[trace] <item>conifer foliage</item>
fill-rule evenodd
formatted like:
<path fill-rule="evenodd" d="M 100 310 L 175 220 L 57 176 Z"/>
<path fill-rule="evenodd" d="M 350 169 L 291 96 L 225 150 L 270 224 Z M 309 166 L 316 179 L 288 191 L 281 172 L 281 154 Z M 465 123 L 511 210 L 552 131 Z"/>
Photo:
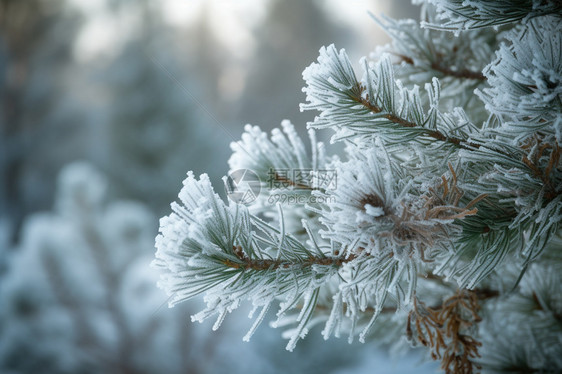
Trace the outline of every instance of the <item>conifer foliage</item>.
<path fill-rule="evenodd" d="M 161 270 L 160 286 L 171 296 L 170 305 L 204 294 L 207 308 L 191 318 L 199 321 L 216 314 L 216 329 L 228 313 L 247 300 L 254 306 L 255 322 L 244 339 L 248 340 L 273 305 L 279 308 L 273 326 L 286 326 L 289 351 L 314 325 L 323 325 L 323 337 L 347 335 L 349 339 L 424 346 L 446 373 L 497 372 L 557 372 L 562 370 L 562 242 L 559 229 L 562 216 L 562 166 L 559 153 L 562 140 L 562 6 L 559 1 L 482 1 L 432 0 L 422 6 L 422 23 L 375 18 L 393 40 L 360 62 L 356 72 L 345 51 L 332 45 L 321 48 L 319 58 L 304 71 L 306 101 L 300 108 L 319 112 L 315 120 L 307 124 L 312 146 L 309 153 L 289 121 L 269 136 L 256 127 L 247 127 L 241 141 L 232 145 L 231 172 L 247 168 L 259 177 L 261 192 L 251 204 L 221 200 L 204 174 L 197 179 L 190 171 L 171 214 L 161 220 L 154 265 Z M 345 156 L 327 155 L 324 146 L 316 141 L 314 130 L 333 130 L 332 142 L 345 142 Z"/>

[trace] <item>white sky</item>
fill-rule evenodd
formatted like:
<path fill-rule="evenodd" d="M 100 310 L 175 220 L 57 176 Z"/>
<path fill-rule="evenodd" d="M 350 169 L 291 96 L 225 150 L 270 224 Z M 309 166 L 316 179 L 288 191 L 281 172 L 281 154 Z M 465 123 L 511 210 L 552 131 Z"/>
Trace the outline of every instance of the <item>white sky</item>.
<path fill-rule="evenodd" d="M 242 58 L 250 55 L 256 42 L 251 31 L 260 23 L 266 14 L 269 0 L 159 0 L 163 16 L 170 24 L 181 28 L 191 25 L 204 15 L 209 18 L 210 27 L 215 37 L 233 57 Z M 106 0 L 71 0 L 72 5 L 87 16 L 85 24 L 78 37 L 76 45 L 76 57 L 81 60 L 88 60 L 97 56 L 111 54 L 125 42 L 128 34 L 135 28 L 138 17 L 129 9 L 116 15 L 106 11 Z M 388 13 L 389 1 L 377 0 L 373 7 L 373 1 L 363 0 L 324 0 L 322 3 L 333 20 L 356 31 L 360 35 L 369 35 L 363 39 L 369 42 L 368 49 L 379 42 L 376 35 L 382 35 L 371 18 L 367 14 L 367 10 L 376 14 Z M 367 48 L 363 54 L 369 53 Z"/>

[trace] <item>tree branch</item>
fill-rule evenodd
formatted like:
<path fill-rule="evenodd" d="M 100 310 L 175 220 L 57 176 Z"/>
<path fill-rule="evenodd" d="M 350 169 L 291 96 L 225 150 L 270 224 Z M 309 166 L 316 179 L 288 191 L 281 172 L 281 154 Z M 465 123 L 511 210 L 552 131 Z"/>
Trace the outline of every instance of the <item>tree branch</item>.
<path fill-rule="evenodd" d="M 468 69 L 454 70 L 448 67 L 447 67 L 436 61 L 431 64 L 432 69 L 441 73 L 447 76 L 464 79 L 470 79 L 475 80 L 486 81 L 487 79 L 481 72 L 473 71 Z"/>
<path fill-rule="evenodd" d="M 437 61 L 433 61 L 430 65 L 431 69 L 440 73 L 446 76 L 450 76 L 455 78 L 466 79 L 478 80 L 482 81 L 486 81 L 487 79 L 481 72 L 475 71 L 468 69 L 464 69 L 454 70 L 448 67 Z M 404 62 L 408 64 L 413 66 L 415 65 L 414 60 L 410 57 L 398 53 L 390 52 L 394 55 L 400 58 Z"/>
<path fill-rule="evenodd" d="M 451 144 L 459 148 L 470 150 L 475 148 L 478 149 L 481 145 L 472 143 L 465 143 L 463 139 L 453 137 L 449 137 L 438 131 L 424 128 L 413 122 L 411 122 L 401 117 L 389 113 L 383 116 L 393 123 L 406 128 L 420 128 L 425 131 L 425 135 L 433 138 L 437 140 Z M 374 114 L 378 114 L 384 111 L 383 109 L 374 104 L 370 103 L 368 95 L 364 98 L 362 94 L 365 90 L 365 86 L 359 85 L 358 90 L 353 90 L 353 92 L 358 92 L 358 94 L 351 96 L 352 100 L 362 105 Z"/>
<path fill-rule="evenodd" d="M 344 264 L 356 259 L 358 256 L 353 253 L 349 254 L 347 258 L 343 257 L 325 257 L 309 256 L 306 260 L 299 262 L 284 261 L 276 259 L 251 259 L 246 255 L 241 246 L 234 246 L 233 249 L 240 262 L 235 262 L 227 259 L 222 262 L 227 266 L 236 269 L 261 271 L 270 270 L 275 270 L 280 268 L 287 269 L 297 267 L 303 268 L 315 265 L 331 266 L 340 267 Z"/>

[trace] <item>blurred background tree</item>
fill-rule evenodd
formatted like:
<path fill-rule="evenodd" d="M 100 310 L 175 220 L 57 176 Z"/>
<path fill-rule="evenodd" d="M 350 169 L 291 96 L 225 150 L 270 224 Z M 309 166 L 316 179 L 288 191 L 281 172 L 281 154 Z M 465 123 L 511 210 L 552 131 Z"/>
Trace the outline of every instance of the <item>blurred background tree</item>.
<path fill-rule="evenodd" d="M 79 28 L 80 16 L 66 10 L 63 0 L 27 1 L 1 0 L 0 5 L 0 65 L 4 73 L 0 79 L 0 173 L 2 182 L 0 186 L 0 221 L 9 226 L 13 234 L 18 231 L 24 216 L 34 211 L 48 209 L 54 193 L 54 175 L 71 157 L 84 157 L 83 143 L 89 136 L 82 123 L 84 119 L 83 108 L 76 104 L 68 87 L 67 74 L 72 65 L 71 57 L 74 37 Z"/>
<path fill-rule="evenodd" d="M 303 131 L 306 123 L 314 118 L 310 113 L 301 113 L 297 106 L 306 99 L 301 90 L 303 81 L 300 73 L 316 58 L 318 47 L 332 43 L 340 44 L 351 39 L 352 34 L 351 30 L 330 20 L 326 10 L 320 2 L 291 0 L 273 0 L 269 5 L 269 12 L 255 33 L 259 36 L 255 52 L 256 58 L 250 60 L 248 70 L 249 77 L 240 96 L 238 115 L 242 123 L 261 124 L 267 127 L 277 126 L 280 119 L 289 117 Z"/>

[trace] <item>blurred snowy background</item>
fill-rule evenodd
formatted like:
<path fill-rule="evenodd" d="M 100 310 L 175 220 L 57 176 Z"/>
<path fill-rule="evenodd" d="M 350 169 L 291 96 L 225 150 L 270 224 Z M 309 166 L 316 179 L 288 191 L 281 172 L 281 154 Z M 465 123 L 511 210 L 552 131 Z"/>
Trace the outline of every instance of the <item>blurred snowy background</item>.
<path fill-rule="evenodd" d="M 324 1 L 280 0 L 0 0 L 0 261 L 0 373 L 387 373 L 434 372 L 437 366 L 411 354 L 396 361 L 373 344 L 347 344 L 346 339 L 323 341 L 316 330 L 291 353 L 286 352 L 280 331 L 263 327 L 249 344 L 241 341 L 250 324 L 242 312 L 230 317 L 220 330 L 212 333 L 210 324 L 192 324 L 188 316 L 198 309 L 197 301 L 168 310 L 164 293 L 155 287 L 156 277 L 150 265 L 159 217 L 167 213 L 187 171 L 209 174 L 215 186 L 223 186 L 220 177 L 226 173 L 230 142 L 238 139 L 246 122 L 269 130 L 288 117 L 303 134 L 312 113 L 299 113 L 298 104 L 303 101 L 301 71 L 317 58 L 319 47 L 332 43 L 345 48 L 355 61 L 388 40 L 367 13 L 416 18 L 418 10 L 407 1 L 328 0 Z"/>

